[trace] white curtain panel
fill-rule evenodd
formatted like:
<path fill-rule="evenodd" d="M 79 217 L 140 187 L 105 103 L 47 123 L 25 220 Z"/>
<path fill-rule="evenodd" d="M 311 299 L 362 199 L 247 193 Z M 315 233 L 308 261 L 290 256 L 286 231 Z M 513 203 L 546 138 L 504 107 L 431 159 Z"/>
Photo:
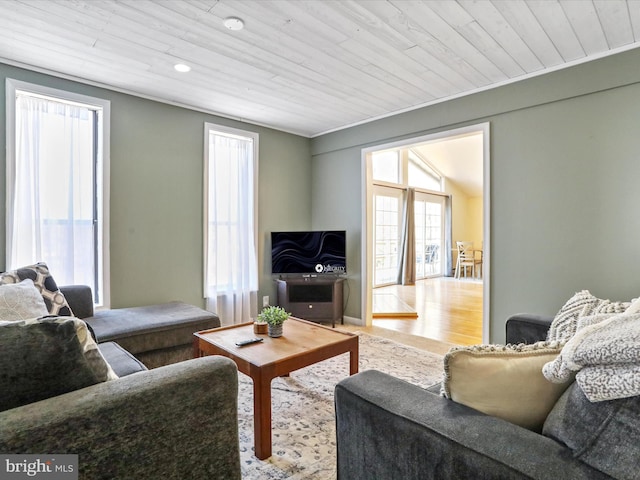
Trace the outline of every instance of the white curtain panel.
<path fill-rule="evenodd" d="M 248 322 L 257 315 L 257 264 L 255 243 L 254 206 L 254 171 L 253 144 L 251 139 L 209 131 L 207 213 L 206 238 L 206 265 L 205 294 L 207 301 L 207 309 L 218 314 L 223 325 L 227 325 Z"/>
<path fill-rule="evenodd" d="M 16 268 L 40 261 L 46 262 L 59 284 L 81 283 L 89 285 L 94 284 L 93 219 L 93 112 L 86 108 L 28 96 L 19 96 L 16 100 L 16 138 L 14 158 L 8 159 L 8 190 L 6 227 L 7 231 L 7 269 Z"/>

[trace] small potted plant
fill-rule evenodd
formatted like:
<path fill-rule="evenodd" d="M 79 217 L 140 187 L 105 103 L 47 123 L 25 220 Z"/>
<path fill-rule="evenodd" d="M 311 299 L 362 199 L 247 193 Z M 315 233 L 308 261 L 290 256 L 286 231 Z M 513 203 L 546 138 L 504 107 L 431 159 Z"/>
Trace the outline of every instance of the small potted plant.
<path fill-rule="evenodd" d="M 266 322 L 268 325 L 268 335 L 274 338 L 282 336 L 283 325 L 284 321 L 288 319 L 291 314 L 279 306 L 269 306 L 264 308 L 258 316 L 258 322 Z"/>

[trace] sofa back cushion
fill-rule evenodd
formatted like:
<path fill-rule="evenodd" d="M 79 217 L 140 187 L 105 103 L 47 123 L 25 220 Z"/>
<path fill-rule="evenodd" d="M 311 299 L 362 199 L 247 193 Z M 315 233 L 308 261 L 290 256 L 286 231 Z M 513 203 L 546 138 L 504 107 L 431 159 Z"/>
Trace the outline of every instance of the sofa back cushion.
<path fill-rule="evenodd" d="M 564 444 L 573 451 L 574 456 L 594 468 L 617 479 L 638 479 L 638 445 L 640 445 L 640 396 L 592 403 L 586 397 L 575 382 L 558 401 L 548 416 L 543 428 L 543 434 Z"/>
<path fill-rule="evenodd" d="M 0 411 L 6 410 L 82 388 L 117 377 L 102 356 L 86 327 L 83 321 L 72 317 L 46 317 L 16 322 L 3 322 L 0 326 Z"/>

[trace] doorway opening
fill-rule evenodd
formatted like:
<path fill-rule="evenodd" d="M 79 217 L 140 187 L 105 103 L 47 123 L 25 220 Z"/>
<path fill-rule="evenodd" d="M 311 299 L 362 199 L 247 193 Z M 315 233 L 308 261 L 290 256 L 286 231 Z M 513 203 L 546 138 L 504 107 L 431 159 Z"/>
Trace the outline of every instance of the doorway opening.
<path fill-rule="evenodd" d="M 487 123 L 368 148 L 362 151 L 366 214 L 363 221 L 363 275 L 362 310 L 366 326 L 376 325 L 451 343 L 464 344 L 487 342 L 489 338 L 489 210 L 489 124 Z M 458 241 L 471 242 L 481 264 L 476 277 L 466 276 L 456 277 L 457 245 Z"/>

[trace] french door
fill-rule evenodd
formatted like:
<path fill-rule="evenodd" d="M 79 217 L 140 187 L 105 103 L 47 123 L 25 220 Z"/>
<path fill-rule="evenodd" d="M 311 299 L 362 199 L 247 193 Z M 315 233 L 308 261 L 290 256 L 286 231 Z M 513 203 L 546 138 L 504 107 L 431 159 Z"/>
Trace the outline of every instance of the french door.
<path fill-rule="evenodd" d="M 444 197 L 420 192 L 415 193 L 415 231 L 416 253 L 416 278 L 421 279 L 443 275 L 444 258 L 447 252 L 444 251 L 445 239 L 444 217 L 445 201 Z"/>
<path fill-rule="evenodd" d="M 403 189 L 375 185 L 373 195 L 374 222 L 373 235 L 374 254 L 373 277 L 373 286 L 377 287 L 396 283 L 398 274 L 400 231 L 402 227 Z"/>
<path fill-rule="evenodd" d="M 374 260 L 374 287 L 397 283 L 399 259 L 399 248 L 401 235 L 403 207 L 403 189 L 375 185 L 373 202 L 374 208 L 374 218 L 373 241 L 375 251 Z M 445 239 L 444 216 L 445 202 L 444 197 L 420 192 L 415 193 L 415 226 L 416 278 L 421 279 L 442 275 L 446 252 L 444 251 Z"/>

